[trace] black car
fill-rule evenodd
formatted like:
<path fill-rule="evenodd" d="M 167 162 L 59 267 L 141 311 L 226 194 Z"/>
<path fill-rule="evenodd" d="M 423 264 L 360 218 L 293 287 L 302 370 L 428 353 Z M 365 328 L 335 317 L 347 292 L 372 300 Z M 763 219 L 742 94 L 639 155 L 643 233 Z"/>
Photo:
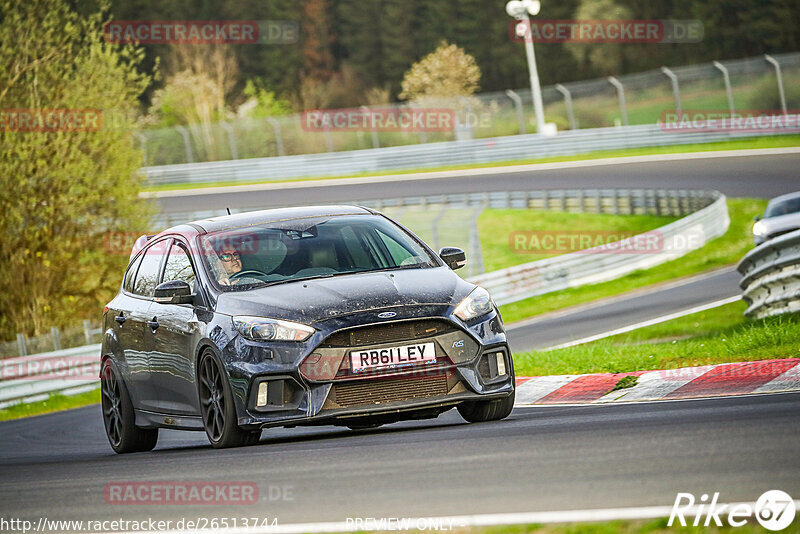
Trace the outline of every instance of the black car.
<path fill-rule="evenodd" d="M 177 226 L 140 241 L 139 250 L 134 250 L 119 293 L 105 308 L 102 350 L 102 404 L 105 426 L 112 448 L 119 453 L 154 449 L 160 428 L 205 431 L 212 445 L 218 448 L 257 443 L 262 429 L 275 426 L 338 425 L 361 429 L 408 419 L 434 418 L 455 406 L 470 423 L 507 418 L 514 404 L 514 368 L 501 317 L 487 291 L 465 281 L 452 271 L 466 264 L 464 251 L 445 247 L 438 255 L 405 228 L 378 212 L 363 207 L 335 206 L 277 209 L 220 217 Z"/>

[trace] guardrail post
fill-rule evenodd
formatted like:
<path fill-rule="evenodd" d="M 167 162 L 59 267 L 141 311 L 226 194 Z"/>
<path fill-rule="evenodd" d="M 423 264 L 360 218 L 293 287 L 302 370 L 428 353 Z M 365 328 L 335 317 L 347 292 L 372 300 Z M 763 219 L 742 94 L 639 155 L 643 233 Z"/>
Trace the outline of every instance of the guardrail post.
<path fill-rule="evenodd" d="M 85 340 L 87 345 L 92 344 L 92 332 L 91 323 L 88 319 L 83 321 L 83 325 Z"/>
<path fill-rule="evenodd" d="M 374 126 L 374 123 L 371 119 L 370 123 L 372 124 L 371 133 L 373 148 L 380 148 L 380 144 L 377 131 Z M 369 115 L 370 112 L 368 106 L 362 106 L 359 108 L 362 113 Z"/>
<path fill-rule="evenodd" d="M 21 333 L 17 333 L 16 336 L 17 344 L 18 348 L 19 356 L 27 356 L 27 345 L 25 335 Z"/>
<path fill-rule="evenodd" d="M 468 277 L 484 273 L 484 267 L 478 229 L 477 223 L 478 219 L 485 207 L 485 203 L 483 203 L 474 211 L 470 223 L 469 243 L 470 255 L 474 258 L 467 262 L 468 270 Z"/>
<path fill-rule="evenodd" d="M 444 216 L 447 210 L 447 205 L 445 200 L 445 203 L 438 214 L 434 218 L 432 222 L 432 235 L 433 247 L 437 254 L 440 249 L 440 244 L 438 228 L 441 220 Z"/>
<path fill-rule="evenodd" d="M 578 123 L 575 116 L 573 106 L 571 95 L 570 91 L 562 84 L 555 84 L 555 89 L 559 91 L 564 97 L 565 105 L 570 126 L 571 130 L 578 130 Z"/>
<path fill-rule="evenodd" d="M 185 147 L 185 154 L 187 163 L 192 163 L 194 162 L 190 138 L 188 130 L 184 127 L 179 125 L 176 128 L 183 138 Z"/>
<path fill-rule="evenodd" d="M 231 154 L 231 159 L 238 160 L 238 152 L 237 148 L 233 129 L 230 124 L 224 121 L 222 121 L 219 123 L 222 128 L 226 130 L 228 137 Z"/>
<path fill-rule="evenodd" d="M 285 151 L 282 134 L 279 122 L 275 118 L 271 117 L 267 117 L 267 121 L 273 126 L 276 142 L 277 150 L 279 156 L 285 156 Z"/>
<path fill-rule="evenodd" d="M 770 54 L 765 54 L 764 58 L 768 62 L 774 66 L 778 86 L 781 105 L 782 110 L 784 115 L 788 114 L 787 108 L 780 64 Z"/>
<path fill-rule="evenodd" d="M 520 134 L 526 134 L 526 131 L 524 115 L 521 98 L 515 91 L 511 90 L 506 90 L 505 92 L 508 97 L 513 101 L 515 107 L 520 130 Z"/>
<path fill-rule="evenodd" d="M 722 72 L 723 75 L 726 92 L 729 108 L 732 118 L 735 112 L 734 99 L 732 91 L 728 69 L 724 65 L 717 61 L 713 61 L 713 66 Z"/>
<path fill-rule="evenodd" d="M 51 337 L 53 342 L 53 346 L 54 350 L 61 350 L 61 346 L 60 333 L 59 329 L 53 325 L 50 330 Z"/>
<path fill-rule="evenodd" d="M 607 80 L 616 88 L 618 95 L 619 103 L 622 116 L 622 122 L 624 126 L 629 126 L 628 118 L 624 87 L 620 81 L 616 77 L 610 76 Z"/>
<path fill-rule="evenodd" d="M 682 110 L 678 79 L 672 70 L 666 67 L 662 66 L 661 71 L 670 79 L 674 98 L 676 107 L 676 111 L 679 117 L 681 116 Z"/>
<path fill-rule="evenodd" d="M 143 156 L 143 166 L 147 166 L 147 155 L 146 144 L 147 138 L 143 133 L 139 132 L 135 132 L 134 135 L 139 141 Z"/>

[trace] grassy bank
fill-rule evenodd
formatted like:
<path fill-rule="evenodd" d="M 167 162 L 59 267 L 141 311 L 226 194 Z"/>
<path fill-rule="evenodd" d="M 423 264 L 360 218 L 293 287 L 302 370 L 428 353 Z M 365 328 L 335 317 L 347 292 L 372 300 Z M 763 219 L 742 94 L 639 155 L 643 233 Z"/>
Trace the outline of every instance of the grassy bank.
<path fill-rule="evenodd" d="M 48 399 L 27 404 L 21 404 L 12 406 L 5 409 L 0 409 L 0 421 L 15 419 L 54 412 L 96 404 L 101 401 L 101 396 L 100 389 L 70 396 L 58 395 L 52 395 Z"/>
<path fill-rule="evenodd" d="M 501 306 L 501 311 L 506 322 L 510 323 L 547 312 L 596 300 L 602 298 L 621 294 L 636 289 L 682 277 L 689 276 L 736 263 L 753 247 L 751 228 L 754 216 L 762 214 L 767 201 L 759 199 L 728 199 L 731 224 L 726 234 L 710 242 L 703 247 L 676 259 L 646 270 L 636 271 L 616 280 L 574 288 L 530 298 L 517 302 Z M 481 240 L 484 247 L 484 239 L 489 240 L 489 236 L 482 235 Z M 524 263 L 526 259 L 522 258 L 519 263 Z"/>
<path fill-rule="evenodd" d="M 727 513 L 722 513 L 719 517 L 724 526 L 694 527 L 668 526 L 668 518 L 649 520 L 610 521 L 606 522 L 588 523 L 553 524 L 543 525 L 539 524 L 474 527 L 457 530 L 462 534 L 616 534 L 699 534 L 703 533 L 722 534 L 752 534 L 773 532 L 762 527 L 754 520 L 740 527 L 732 527 L 727 524 Z M 800 533 L 800 519 L 796 518 L 792 524 L 781 532 L 790 533 Z M 687 522 L 693 520 L 694 516 L 687 516 Z M 705 521 L 705 514 L 700 520 Z"/>
<path fill-rule="evenodd" d="M 516 373 L 521 376 L 531 376 L 609 372 L 613 373 L 649 370 L 670 369 L 701 365 L 795 357 L 800 357 L 800 315 L 791 315 L 755 320 L 744 318 L 745 302 L 737 302 L 692 315 L 582 345 L 550 351 L 535 351 L 514 355 Z"/>

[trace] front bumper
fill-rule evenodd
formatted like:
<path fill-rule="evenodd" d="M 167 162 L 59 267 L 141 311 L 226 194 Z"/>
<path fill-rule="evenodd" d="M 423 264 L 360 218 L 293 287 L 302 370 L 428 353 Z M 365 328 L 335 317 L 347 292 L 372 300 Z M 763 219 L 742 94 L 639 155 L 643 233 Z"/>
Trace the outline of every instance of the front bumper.
<path fill-rule="evenodd" d="M 514 391 L 514 373 L 513 362 L 499 315 L 494 312 L 467 324 L 448 317 L 417 314 L 394 321 L 368 324 L 351 319 L 347 324 L 334 321 L 306 343 L 263 346 L 238 338 L 227 347 L 238 354 L 226 360 L 237 409 L 239 426 L 250 428 L 312 424 L 343 424 L 366 416 L 388 421 L 422 417 L 432 417 L 464 401 L 503 399 Z M 389 347 L 413 342 L 434 342 L 436 347 L 436 362 L 418 366 L 380 370 L 365 374 L 354 373 L 349 367 L 349 351 Z M 354 331 L 367 332 L 366 336 L 350 335 L 350 342 L 342 342 L 343 335 Z M 413 339 L 404 334 L 412 323 L 420 326 L 411 328 Z M 258 361 L 253 355 L 271 355 Z M 300 354 L 286 352 L 292 348 Z"/>

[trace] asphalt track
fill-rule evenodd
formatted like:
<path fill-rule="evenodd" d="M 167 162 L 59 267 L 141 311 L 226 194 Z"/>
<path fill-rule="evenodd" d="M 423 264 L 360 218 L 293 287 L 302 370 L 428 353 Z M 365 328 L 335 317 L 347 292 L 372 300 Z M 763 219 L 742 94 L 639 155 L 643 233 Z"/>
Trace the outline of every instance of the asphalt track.
<path fill-rule="evenodd" d="M 800 429 L 800 393 L 606 406 L 595 405 L 518 408 L 505 421 L 469 425 L 452 410 L 436 420 L 394 424 L 380 429 L 358 432 L 329 428 L 264 431 L 260 445 L 243 449 L 213 450 L 199 433 L 164 432 L 156 451 L 117 457 L 105 441 L 98 406 L 0 424 L 0 517 L 96 520 L 122 518 L 270 517 L 282 524 L 344 520 L 355 517 L 407 517 L 570 510 L 672 505 L 678 492 L 720 494 L 720 502 L 752 502 L 766 490 L 781 489 L 796 498 L 800 493 L 800 456 L 796 453 Z M 124 506 L 107 504 L 103 496 L 105 484 L 123 481 L 251 481 L 259 486 L 259 503 L 245 506 Z"/>
<path fill-rule="evenodd" d="M 401 180 L 383 182 L 364 178 L 345 185 L 335 185 L 335 179 L 324 187 L 276 187 L 269 190 L 229 192 L 211 189 L 156 199 L 157 206 L 164 212 L 187 212 L 228 208 L 244 210 L 333 202 L 350 203 L 355 201 L 406 196 L 500 191 L 583 188 L 629 188 L 716 189 L 731 197 L 745 197 L 768 198 L 800 189 L 800 153 L 774 155 L 719 157 L 639 163 L 612 164 L 572 168 L 489 174 L 465 177 L 459 176 L 426 180 Z"/>
<path fill-rule="evenodd" d="M 407 517 L 672 505 L 677 492 L 706 493 L 721 492 L 720 502 L 752 501 L 768 489 L 782 489 L 796 498 L 800 493 L 800 456 L 796 455 L 800 433 L 800 394 L 780 394 L 640 404 L 516 408 L 507 421 L 468 425 L 453 410 L 433 421 L 405 422 L 361 433 L 333 428 L 265 430 L 259 446 L 217 452 L 209 446 L 203 434 L 163 431 L 157 451 L 117 457 L 106 442 L 98 406 L 0 424 L 0 518 L 107 519 L 246 517 L 278 518 L 279 524 L 345 520 L 350 517 Z M 621 165 L 458 179 L 443 178 L 424 182 L 424 193 L 580 187 L 681 187 L 718 189 L 731 196 L 769 197 L 796 189 L 800 155 Z M 704 278 L 571 311 L 571 317 L 551 315 L 509 330 L 513 344 L 521 348 L 550 345 L 683 308 L 736 293 L 736 273 L 722 271 Z M 124 506 L 107 504 L 103 491 L 107 483 L 122 481 L 237 481 L 257 483 L 260 495 L 259 504 L 248 506 Z M 167 211 L 199 210 L 228 205 L 245 208 L 421 194 L 422 183 L 395 182 L 227 195 L 209 194 L 161 199 Z"/>
<path fill-rule="evenodd" d="M 537 349 L 542 349 L 599 334 L 666 315 L 681 312 L 705 304 L 742 294 L 737 284 L 742 277 L 734 268 L 730 267 L 701 275 L 603 300 L 571 309 L 545 315 L 506 326 L 511 348 L 515 353 Z"/>

